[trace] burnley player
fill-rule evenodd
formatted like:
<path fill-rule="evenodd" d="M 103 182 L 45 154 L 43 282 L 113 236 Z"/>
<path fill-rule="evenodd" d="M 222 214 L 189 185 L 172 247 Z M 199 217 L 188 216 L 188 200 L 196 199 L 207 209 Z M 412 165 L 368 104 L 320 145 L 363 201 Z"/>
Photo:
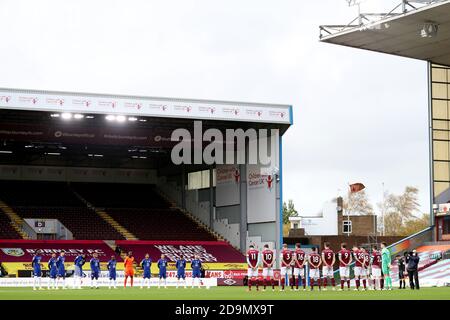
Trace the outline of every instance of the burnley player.
<path fill-rule="evenodd" d="M 300 243 L 296 243 L 295 247 L 294 256 L 294 266 L 293 281 L 295 282 L 296 288 L 295 290 L 298 291 L 299 287 L 300 281 L 302 281 L 303 289 L 305 292 L 306 288 L 305 270 L 304 268 L 307 262 L 306 255 L 306 254 L 301 248 L 301 247 Z"/>
<path fill-rule="evenodd" d="M 57 267 L 58 273 L 57 271 L 56 289 L 58 289 L 58 282 L 62 281 L 62 289 L 66 289 L 66 283 L 65 279 L 66 275 L 65 266 L 65 252 L 61 252 L 59 256 L 56 261 Z"/>
<path fill-rule="evenodd" d="M 85 259 L 85 255 L 84 254 L 80 254 L 75 258 L 74 263 L 74 277 L 73 288 L 80 289 L 81 289 L 82 279 L 84 275 L 82 268 L 86 261 Z"/>
<path fill-rule="evenodd" d="M 164 288 L 167 288 L 167 268 L 168 262 L 164 254 L 161 254 L 161 258 L 158 260 L 157 265 L 159 269 L 159 276 L 158 289 L 160 288 L 162 280 L 164 281 Z"/>
<path fill-rule="evenodd" d="M 259 290 L 258 277 L 258 267 L 260 263 L 259 258 L 259 251 L 251 244 L 248 251 L 247 252 L 246 256 L 248 267 L 248 291 L 251 291 L 251 288 L 254 283 L 256 287 L 257 292 Z"/>
<path fill-rule="evenodd" d="M 117 289 L 116 284 L 116 276 L 117 276 L 116 272 L 116 268 L 117 262 L 115 258 L 115 256 L 111 256 L 111 260 L 109 260 L 107 265 L 109 280 L 109 287 L 108 287 L 110 290 L 113 285 L 114 289 Z"/>
<path fill-rule="evenodd" d="M 183 282 L 185 290 L 186 288 L 186 281 L 185 270 L 187 262 L 186 261 L 182 255 L 181 255 L 179 259 L 176 261 L 177 277 L 177 283 L 176 287 L 178 290 L 179 284 L 182 280 Z"/>
<path fill-rule="evenodd" d="M 373 280 L 373 289 L 377 291 L 377 287 L 381 289 L 383 288 L 382 277 L 381 270 L 381 266 L 382 260 L 381 253 L 378 251 L 376 246 L 374 246 L 372 250 L 371 265 L 371 272 Z"/>
<path fill-rule="evenodd" d="M 52 289 L 50 288 L 56 289 L 56 280 L 58 272 L 57 265 L 57 258 L 55 253 L 53 253 L 49 261 L 48 260 L 49 278 L 48 289 Z"/>
<path fill-rule="evenodd" d="M 94 252 L 93 257 L 90 261 L 91 277 L 91 289 L 95 287 L 97 289 L 99 289 L 98 283 L 98 279 L 100 274 L 100 262 L 98 258 L 98 254 Z"/>
<path fill-rule="evenodd" d="M 367 290 L 367 284 L 369 272 L 370 264 L 370 254 L 366 251 L 365 247 L 360 247 L 360 250 L 363 254 L 363 258 L 364 264 L 363 262 L 363 267 L 361 270 L 362 274 L 361 274 L 363 286 L 364 290 Z"/>
<path fill-rule="evenodd" d="M 338 290 L 343 291 L 344 289 L 344 285 L 346 281 L 347 283 L 348 290 L 350 290 L 350 265 L 352 261 L 352 256 L 350 250 L 347 249 L 347 247 L 346 243 L 342 243 L 341 245 L 341 249 L 338 254 L 338 258 L 340 263 L 340 267 L 339 269 L 341 281 L 341 288 Z"/>
<path fill-rule="evenodd" d="M 358 291 L 360 287 L 362 277 L 364 276 L 364 253 L 360 250 L 358 246 L 354 245 L 352 249 L 353 257 L 355 261 L 354 272 L 356 288 L 353 290 Z"/>
<path fill-rule="evenodd" d="M 327 290 L 327 283 L 328 285 L 327 279 L 330 279 L 332 288 L 332 290 L 335 290 L 335 285 L 334 270 L 335 260 L 336 260 L 334 252 L 330 249 L 330 245 L 329 242 L 325 242 L 324 245 L 324 250 L 322 250 L 321 256 L 323 264 L 322 268 L 323 278 L 323 290 Z"/>
<path fill-rule="evenodd" d="M 151 268 L 152 261 L 148 253 L 144 256 L 146 257 L 141 261 L 141 267 L 143 270 L 143 283 L 140 288 L 143 289 L 143 288 L 147 283 L 147 288 L 150 289 Z"/>
<path fill-rule="evenodd" d="M 293 253 L 288 247 L 287 244 L 283 244 L 283 248 L 280 254 L 281 266 L 281 270 L 280 274 L 281 274 L 280 280 L 281 284 L 281 291 L 284 291 L 284 289 L 286 281 L 286 274 L 288 277 L 292 275 Z M 291 290 L 293 290 L 293 284 L 291 281 Z"/>
<path fill-rule="evenodd" d="M 266 289 L 267 283 L 270 283 L 272 287 L 273 292 L 275 288 L 275 284 L 273 268 L 275 260 L 275 254 L 271 249 L 270 251 L 269 246 L 270 245 L 266 244 L 264 245 L 264 249 L 262 252 L 262 256 L 263 272 L 262 270 L 264 288 L 263 291 L 267 290 Z"/>
<path fill-rule="evenodd" d="M 42 256 L 40 255 L 40 251 L 38 250 L 33 257 L 32 262 L 33 274 L 32 272 L 33 278 L 33 290 L 37 290 L 38 286 L 39 290 L 43 290 L 41 282 L 42 278 L 42 271 L 41 264 Z"/>
<path fill-rule="evenodd" d="M 200 259 L 199 255 L 196 254 L 191 262 L 192 274 L 192 287 L 193 289 L 196 281 L 196 279 L 198 283 L 198 287 L 200 290 L 202 271 L 202 263 Z"/>
<path fill-rule="evenodd" d="M 312 247 L 312 253 L 309 254 L 308 259 L 309 264 L 310 268 L 310 280 L 311 292 L 314 288 L 314 284 L 317 280 L 318 287 L 320 291 L 321 288 L 320 269 L 322 262 L 321 256 L 317 253 L 317 249 L 316 247 Z"/>
<path fill-rule="evenodd" d="M 381 249 L 382 259 L 382 269 L 383 277 L 385 282 L 386 290 L 392 290 L 392 280 L 390 275 L 391 263 L 391 255 L 386 243 L 387 242 L 382 242 L 381 245 L 382 251 Z"/>

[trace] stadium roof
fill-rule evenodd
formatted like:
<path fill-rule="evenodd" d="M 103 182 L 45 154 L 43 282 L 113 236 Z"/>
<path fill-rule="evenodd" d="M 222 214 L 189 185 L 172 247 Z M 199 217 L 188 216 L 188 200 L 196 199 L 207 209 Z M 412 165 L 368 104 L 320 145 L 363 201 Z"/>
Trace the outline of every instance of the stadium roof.
<path fill-rule="evenodd" d="M 406 57 L 428 61 L 438 64 L 450 65 L 450 0 L 436 1 L 403 1 L 389 13 L 375 14 L 361 14 L 348 25 L 326 25 L 320 26 L 321 36 L 321 41 L 324 42 Z M 437 34 L 425 33 L 424 26 L 432 28 L 437 25 Z M 423 5 L 418 3 L 428 3 Z M 395 10 L 400 10 L 399 14 Z"/>

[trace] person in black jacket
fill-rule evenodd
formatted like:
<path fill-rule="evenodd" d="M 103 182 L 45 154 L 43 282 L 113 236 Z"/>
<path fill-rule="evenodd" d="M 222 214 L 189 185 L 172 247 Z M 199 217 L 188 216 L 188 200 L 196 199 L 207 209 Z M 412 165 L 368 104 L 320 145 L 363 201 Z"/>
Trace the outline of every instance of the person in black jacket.
<path fill-rule="evenodd" d="M 405 274 L 406 268 L 405 264 L 405 260 L 401 255 L 397 255 L 396 257 L 396 261 L 398 266 L 399 287 L 399 289 L 405 289 L 406 287 Z"/>
<path fill-rule="evenodd" d="M 404 256 L 406 257 L 407 269 L 410 285 L 410 287 L 413 291 L 414 289 L 419 290 L 420 288 L 419 284 L 418 271 L 418 267 L 420 259 L 415 249 L 413 251 Z"/>

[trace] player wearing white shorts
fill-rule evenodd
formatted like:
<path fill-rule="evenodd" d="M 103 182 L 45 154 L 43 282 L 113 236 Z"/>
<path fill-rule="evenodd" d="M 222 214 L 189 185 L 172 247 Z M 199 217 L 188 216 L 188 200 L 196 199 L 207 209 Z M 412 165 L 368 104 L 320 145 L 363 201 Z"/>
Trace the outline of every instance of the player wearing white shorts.
<path fill-rule="evenodd" d="M 381 269 L 382 257 L 380 252 L 378 251 L 376 246 L 374 246 L 372 250 L 371 265 L 371 274 L 373 281 L 373 290 L 377 290 L 377 288 L 381 289 L 381 282 L 382 274 Z"/>
<path fill-rule="evenodd" d="M 364 253 L 360 250 L 358 246 L 354 245 L 352 251 L 355 262 L 354 272 L 356 288 L 353 290 L 357 291 L 359 290 L 362 277 L 364 277 L 365 273 L 364 262 Z"/>
<path fill-rule="evenodd" d="M 286 279 L 286 274 L 289 278 L 292 274 L 293 252 L 289 249 L 288 248 L 287 244 L 283 244 L 283 248 L 280 254 L 281 268 L 280 272 L 281 274 L 280 283 L 281 281 L 281 291 L 285 291 L 284 290 Z M 293 284 L 291 281 L 291 290 L 293 290 Z"/>
<path fill-rule="evenodd" d="M 338 258 L 340 263 L 339 274 L 340 272 L 341 284 L 341 288 L 338 290 L 342 291 L 344 290 L 344 286 L 345 282 L 347 282 L 347 286 L 350 291 L 350 265 L 352 261 L 351 251 L 347 249 L 347 247 L 346 243 L 342 243 L 341 245 L 341 249 L 338 254 Z"/>
<path fill-rule="evenodd" d="M 324 244 L 324 249 L 321 254 L 323 263 L 322 266 L 323 286 L 323 290 L 327 290 L 327 284 L 328 284 L 327 280 L 330 279 L 331 281 L 332 289 L 335 290 L 335 289 L 334 266 L 336 261 L 335 262 L 336 258 L 334 252 L 330 249 L 330 245 L 327 241 Z"/>
<path fill-rule="evenodd" d="M 265 291 L 268 283 L 272 284 L 272 291 L 274 291 L 275 283 L 274 278 L 273 267 L 275 260 L 275 253 L 271 250 L 270 250 L 268 245 L 266 243 L 262 252 L 263 275 L 263 280 L 264 286 L 263 291 Z"/>
<path fill-rule="evenodd" d="M 363 261 L 364 261 L 362 270 L 361 271 L 361 276 L 364 290 L 367 290 L 367 283 L 369 274 L 370 260 L 370 255 L 366 250 L 365 248 L 361 246 L 360 249 L 360 250 L 363 254 Z"/>
<path fill-rule="evenodd" d="M 304 268 L 307 262 L 306 255 L 306 254 L 301 248 L 301 247 L 300 243 L 296 243 L 296 248 L 294 252 L 294 269 L 293 280 L 295 281 L 296 289 L 294 290 L 298 291 L 299 287 L 299 283 L 301 279 L 303 285 L 303 289 L 306 290 L 305 270 Z"/>
<path fill-rule="evenodd" d="M 314 288 L 314 284 L 317 280 L 318 287 L 320 291 L 321 287 L 320 268 L 322 261 L 321 257 L 317 252 L 317 248 L 313 246 L 312 251 L 313 252 L 308 255 L 308 260 L 310 267 L 310 280 L 311 292 Z"/>
<path fill-rule="evenodd" d="M 256 289 L 258 292 L 259 288 L 259 285 L 257 277 L 258 277 L 258 267 L 260 262 L 259 259 L 259 252 L 258 250 L 254 248 L 254 245 L 250 245 L 246 255 L 247 259 L 248 269 L 248 291 L 251 291 L 252 284 L 256 284 Z"/>

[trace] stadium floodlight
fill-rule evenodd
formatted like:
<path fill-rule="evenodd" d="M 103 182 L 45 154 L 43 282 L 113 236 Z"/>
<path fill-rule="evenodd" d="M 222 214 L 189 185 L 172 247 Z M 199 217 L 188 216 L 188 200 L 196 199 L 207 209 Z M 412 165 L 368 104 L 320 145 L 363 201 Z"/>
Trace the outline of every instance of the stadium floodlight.
<path fill-rule="evenodd" d="M 75 114 L 74 117 L 76 119 L 83 119 L 84 117 L 84 115 L 80 114 Z"/>
<path fill-rule="evenodd" d="M 73 119 L 72 118 L 72 114 L 67 112 L 61 114 L 62 119 L 67 120 Z"/>
<path fill-rule="evenodd" d="M 92 156 L 97 157 L 103 157 L 103 155 L 101 154 L 95 154 Z"/>
<path fill-rule="evenodd" d="M 53 118 L 59 118 L 60 116 L 60 114 L 58 113 L 53 114 L 49 115 Z"/>
<path fill-rule="evenodd" d="M 0 150 L 0 154 L 12 154 L 13 152 L 14 151 L 6 150 Z"/>
<path fill-rule="evenodd" d="M 138 118 L 134 117 L 129 117 L 128 120 L 129 121 L 133 122 L 138 120 Z"/>
<path fill-rule="evenodd" d="M 126 117 L 122 115 L 118 115 L 116 118 L 116 121 L 119 122 L 124 122 L 126 121 Z"/>
<path fill-rule="evenodd" d="M 60 156 L 61 154 L 62 153 L 53 152 L 49 152 L 44 154 L 54 156 Z"/>
<path fill-rule="evenodd" d="M 104 118 L 109 121 L 113 121 L 116 120 L 116 116 L 114 115 L 108 115 Z"/>
<path fill-rule="evenodd" d="M 94 116 L 90 115 L 86 116 L 86 119 L 94 119 Z"/>
<path fill-rule="evenodd" d="M 420 35 L 423 38 L 433 38 L 437 36 L 438 30 L 438 24 L 431 22 L 425 22 L 421 30 Z"/>

